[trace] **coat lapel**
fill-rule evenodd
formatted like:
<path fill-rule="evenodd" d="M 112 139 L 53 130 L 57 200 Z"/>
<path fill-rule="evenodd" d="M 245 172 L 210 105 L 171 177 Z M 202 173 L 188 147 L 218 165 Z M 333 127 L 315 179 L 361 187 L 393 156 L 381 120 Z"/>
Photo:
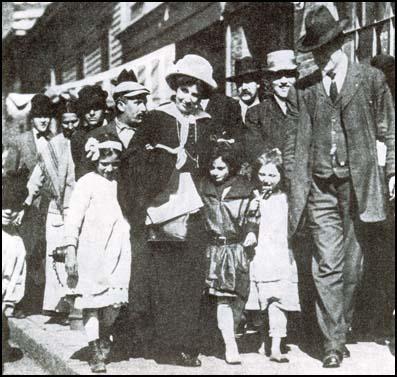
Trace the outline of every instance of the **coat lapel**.
<path fill-rule="evenodd" d="M 342 110 L 348 105 L 355 95 L 359 87 L 361 82 L 361 78 L 360 71 L 357 66 L 349 63 L 349 64 L 344 84 L 343 83 L 342 89 L 337 98 L 336 103 L 341 102 L 341 106 Z"/>

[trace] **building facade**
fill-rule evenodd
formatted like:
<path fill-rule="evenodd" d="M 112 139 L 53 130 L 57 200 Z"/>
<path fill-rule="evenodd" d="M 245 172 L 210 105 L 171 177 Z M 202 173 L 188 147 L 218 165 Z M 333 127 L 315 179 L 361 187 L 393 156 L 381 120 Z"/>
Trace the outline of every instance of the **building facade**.
<path fill-rule="evenodd" d="M 46 91 L 58 93 L 80 89 L 83 85 L 98 83 L 108 90 L 112 89 L 112 81 L 123 68 L 133 68 L 140 82 L 144 83 L 152 92 L 150 100 L 152 107 L 168 99 L 171 93 L 164 80 L 167 70 L 172 63 L 187 53 L 196 53 L 208 59 L 214 67 L 214 75 L 220 90 L 228 95 L 236 95 L 234 84 L 224 82 L 225 78 L 233 73 L 235 59 L 248 55 L 255 57 L 264 65 L 267 53 L 280 49 L 294 49 L 297 40 L 304 32 L 304 16 L 320 2 L 276 2 L 272 3 L 239 2 L 54 2 L 48 5 L 44 13 L 24 36 L 9 34 L 3 41 L 3 93 L 34 93 Z M 344 48 L 352 61 L 368 62 L 371 57 L 380 53 L 395 55 L 394 2 L 321 2 L 327 5 L 336 18 L 349 17 L 348 38 Z M 306 75 L 315 69 L 311 54 L 297 54 L 301 77 Z"/>

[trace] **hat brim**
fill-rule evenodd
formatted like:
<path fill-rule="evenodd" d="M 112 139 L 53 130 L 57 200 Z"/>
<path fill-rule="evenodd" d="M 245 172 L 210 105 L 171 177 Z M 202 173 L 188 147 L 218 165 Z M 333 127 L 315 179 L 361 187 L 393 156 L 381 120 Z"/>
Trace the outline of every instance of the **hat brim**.
<path fill-rule="evenodd" d="M 345 18 L 339 21 L 338 20 L 338 25 L 334 28 L 330 30 L 315 43 L 311 44 L 307 37 L 307 33 L 299 39 L 297 43 L 297 47 L 298 51 L 305 53 L 306 52 L 310 52 L 319 48 L 327 44 L 341 34 L 342 34 L 349 22 L 349 18 Z"/>
<path fill-rule="evenodd" d="M 182 76 L 188 77 L 201 82 L 204 84 L 206 95 L 208 95 L 212 92 L 217 89 L 218 86 L 216 82 L 212 79 L 208 81 L 204 81 L 203 79 L 199 78 L 187 73 L 179 73 L 170 72 L 166 77 L 166 81 L 169 86 L 172 90 L 176 91 L 177 87 L 176 83 L 176 79 L 179 77 L 184 77 Z"/>
<path fill-rule="evenodd" d="M 256 79 L 259 79 L 261 75 L 261 70 L 254 70 L 250 71 L 244 72 L 238 75 L 231 76 L 226 78 L 225 80 L 229 82 L 235 82 L 245 77 L 250 77 L 250 76 Z"/>
<path fill-rule="evenodd" d="M 148 95 L 150 94 L 149 90 L 145 89 L 142 89 L 138 90 L 129 92 L 121 93 L 114 93 L 117 95 L 121 95 L 128 98 L 132 98 L 144 95 Z"/>
<path fill-rule="evenodd" d="M 270 68 L 263 68 L 263 72 L 266 73 L 276 73 L 280 71 L 297 71 L 298 66 L 296 65 L 289 65 L 291 66 L 286 66 Z"/>

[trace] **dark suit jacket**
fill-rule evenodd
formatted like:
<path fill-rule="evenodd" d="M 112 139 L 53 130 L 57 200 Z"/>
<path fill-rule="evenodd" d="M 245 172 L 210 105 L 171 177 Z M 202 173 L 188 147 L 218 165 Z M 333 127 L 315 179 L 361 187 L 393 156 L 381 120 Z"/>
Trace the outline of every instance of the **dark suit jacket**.
<path fill-rule="evenodd" d="M 278 148 L 281 152 L 284 148 L 287 123 L 287 117 L 282 111 L 273 96 L 263 100 L 261 103 L 249 109 L 246 116 L 246 128 L 244 142 L 244 146 L 249 161 L 253 161 L 263 153 L 266 148 Z"/>
<path fill-rule="evenodd" d="M 386 83 L 384 75 L 378 70 L 368 66 L 353 63 L 349 65 L 345 82 L 337 100 L 341 103 L 342 119 L 348 146 L 348 156 L 351 178 L 358 205 L 359 218 L 365 222 L 372 222 L 383 221 L 386 217 L 385 199 L 382 173 L 378 163 L 376 140 L 385 140 L 387 152 L 386 174 L 390 176 L 395 174 L 395 116 L 392 96 Z M 296 88 L 291 88 L 288 100 L 288 133 L 284 153 L 284 159 L 286 175 L 289 181 L 289 204 L 290 236 L 295 233 L 301 220 L 303 212 L 306 206 L 312 178 L 313 149 L 312 128 L 317 126 L 319 112 L 325 113 L 334 106 L 326 93 L 322 83 L 321 73 L 318 71 L 309 77 L 297 83 Z"/>

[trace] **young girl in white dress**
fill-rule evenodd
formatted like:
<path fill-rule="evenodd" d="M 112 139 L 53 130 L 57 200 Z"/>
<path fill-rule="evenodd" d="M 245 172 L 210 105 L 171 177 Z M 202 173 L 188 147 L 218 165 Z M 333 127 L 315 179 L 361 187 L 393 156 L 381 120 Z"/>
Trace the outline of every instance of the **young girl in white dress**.
<path fill-rule="evenodd" d="M 288 209 L 287 196 L 283 189 L 282 168 L 282 158 L 281 153 L 277 148 L 263 154 L 255 163 L 253 167 L 253 177 L 258 183 L 258 188 L 254 191 L 256 198 L 250 205 L 255 207 L 260 218 L 258 244 L 255 250 L 255 255 L 251 265 L 251 286 L 256 289 L 261 310 L 267 310 L 269 321 L 269 335 L 272 340 L 270 360 L 276 362 L 289 362 L 287 358 L 282 356 L 280 348 L 281 339 L 287 336 L 287 311 L 300 311 L 298 292 L 298 284 L 296 264 L 289 246 L 287 231 L 288 223 Z"/>
<path fill-rule="evenodd" d="M 80 178 L 77 182 L 70 201 L 69 214 L 65 223 L 66 241 L 66 268 L 68 275 L 68 283 L 71 287 L 75 286 L 76 293 L 80 295 L 75 302 L 75 307 L 83 310 L 83 319 L 91 354 L 89 362 L 92 372 L 106 372 L 105 362 L 110 350 L 110 336 L 114 322 L 119 314 L 120 307 L 128 302 L 128 290 L 130 277 L 131 261 L 130 227 L 124 218 L 117 197 L 117 176 L 122 148 L 121 143 L 113 136 L 104 134 L 95 139 L 91 138 L 87 142 L 86 147 L 87 153 L 96 164 L 96 169 Z"/>

